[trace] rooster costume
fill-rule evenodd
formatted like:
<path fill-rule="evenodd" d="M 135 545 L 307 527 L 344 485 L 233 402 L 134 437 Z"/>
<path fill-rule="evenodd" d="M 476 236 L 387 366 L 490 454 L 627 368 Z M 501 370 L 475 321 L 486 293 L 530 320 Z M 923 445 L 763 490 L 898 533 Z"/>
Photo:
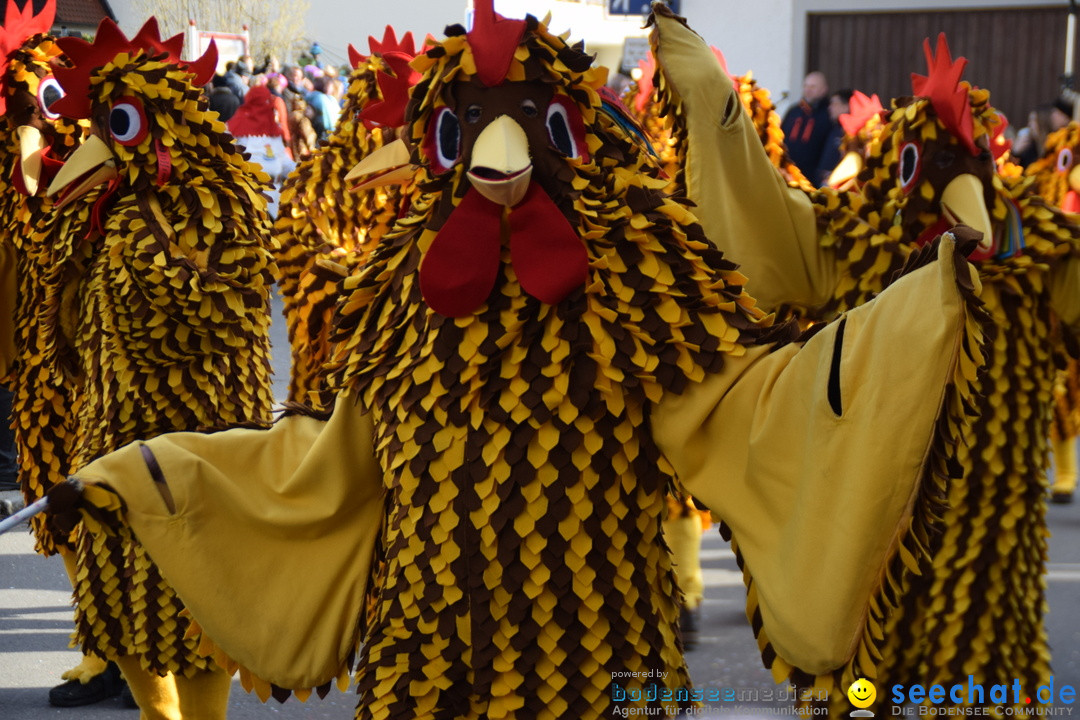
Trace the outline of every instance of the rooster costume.
<path fill-rule="evenodd" d="M 1080 431 L 1080 363 L 1075 359 L 1070 359 L 1066 368 L 1057 374 L 1054 390 L 1055 405 L 1051 439 L 1054 459 L 1054 482 L 1051 488 L 1051 500 L 1061 503 L 1072 502 L 1078 478 L 1076 441 Z M 1050 204 L 1061 209 L 1075 221 L 1080 215 L 1080 162 L 1076 159 L 1080 148 L 1080 123 L 1074 122 L 1048 135 L 1043 156 L 1024 169 L 1024 174 L 1034 178 L 1035 192 Z"/>
<path fill-rule="evenodd" d="M 357 663 L 358 718 L 600 718 L 624 706 L 684 707 L 693 703 L 677 630 L 678 596 L 660 525 L 667 491 L 675 482 L 724 518 L 743 554 L 759 632 L 786 661 L 823 673 L 866 653 L 906 562 L 923 553 L 982 342 L 973 277 L 947 237 L 876 300 L 804 340 L 791 341 L 792 325 L 774 326 L 742 289 L 744 277 L 712 247 L 685 206 L 659 192 L 667 182 L 622 125 L 602 110 L 603 70 L 536 19 L 506 20 L 478 3 L 473 30 L 455 26 L 412 64 L 422 76 L 411 94 L 406 119 L 418 196 L 345 287 L 331 382 L 341 389 L 331 418 L 288 417 L 266 430 L 173 434 L 130 446 L 82 469 L 85 522 L 99 533 L 129 523 L 180 592 L 202 633 L 202 647 L 264 694 L 326 687 Z M 873 441 L 882 431 L 897 436 L 887 448 Z M 921 311 L 927 297 L 942 313 Z"/>
<path fill-rule="evenodd" d="M 871 141 L 857 191 L 844 193 L 826 189 L 811 195 L 788 189 L 763 155 L 743 153 L 753 128 L 742 112 L 724 112 L 726 96 L 702 91 L 717 84 L 721 72 L 705 45 L 679 18 L 658 12 L 655 40 L 668 87 L 685 115 L 689 197 L 698 204 L 707 233 L 746 264 L 750 291 L 765 297 L 765 308 L 790 303 L 819 318 L 858 306 L 883 288 L 884 281 L 947 226 L 961 221 L 981 230 L 984 238 L 974 254 L 995 331 L 987 371 L 978 382 L 977 417 L 970 427 L 954 429 L 965 438 L 954 458 L 963 475 L 950 484 L 941 535 L 934 538 L 930 562 L 896 589 L 897 609 L 883 626 L 884 640 L 866 657 L 818 683 L 847 686 L 859 676 L 874 678 L 877 685 L 946 683 L 970 675 L 983 684 L 1019 682 L 1034 688 L 1049 678 L 1049 653 L 1042 621 L 1045 606 L 1043 576 L 1046 553 L 1045 473 L 1054 371 L 1063 358 L 1063 344 L 1055 329 L 1080 330 L 1080 228 L 1032 193 L 1025 182 L 1011 183 L 996 174 L 991 142 L 998 137 L 1004 120 L 988 103 L 988 93 L 960 81 L 965 60 L 952 61 L 942 36 L 935 54 L 927 41 L 928 76 L 912 76 L 916 97 L 900 100 Z M 767 224 L 770 232 L 756 237 L 749 234 L 756 224 Z M 759 202 L 738 204 L 749 195 Z M 805 673 L 793 677 L 810 683 Z"/>
<path fill-rule="evenodd" d="M 76 468 L 139 438 L 177 430 L 213 429 L 269 420 L 272 400 L 269 379 L 269 293 L 272 277 L 268 218 L 261 189 L 266 177 L 242 157 L 199 91 L 217 62 L 214 50 L 191 64 L 181 62 L 182 34 L 162 41 L 153 18 L 130 40 L 109 20 L 102 21 L 93 44 L 73 37 L 57 40 L 70 64 L 54 71 L 66 95 L 51 106 L 55 114 L 90 122 L 94 132 L 65 162 L 48 188 L 58 213 L 90 218 L 83 226 L 55 223 L 36 241 L 43 247 L 77 247 L 64 267 L 59 315 L 64 344 L 71 352 L 71 383 L 79 403 L 72 409 L 75 431 L 69 462 Z M 76 635 L 84 648 L 118 661 L 146 718 L 224 718 L 229 682 L 186 638 L 183 605 L 130 531 L 95 537 L 77 528 Z"/>
<path fill-rule="evenodd" d="M 414 74 L 407 66 L 417 53 L 409 32 L 399 41 L 389 27 L 380 41 L 370 37 L 370 56 L 364 56 L 350 46 L 350 58 L 353 68 L 339 122 L 326 143 L 298 165 L 282 187 L 279 212 L 273 231 L 278 247 L 276 252 L 281 292 L 292 354 L 289 400 L 325 406 L 333 400 L 318 395 L 324 390 L 323 367 L 330 355 L 333 308 L 340 297 L 342 277 L 360 266 L 395 221 L 406 189 L 381 186 L 362 191 L 351 191 L 345 175 L 364 158 L 391 142 L 403 120 L 404 103 L 386 102 L 382 95 L 405 97 Z M 391 62 L 398 72 L 391 76 Z"/>

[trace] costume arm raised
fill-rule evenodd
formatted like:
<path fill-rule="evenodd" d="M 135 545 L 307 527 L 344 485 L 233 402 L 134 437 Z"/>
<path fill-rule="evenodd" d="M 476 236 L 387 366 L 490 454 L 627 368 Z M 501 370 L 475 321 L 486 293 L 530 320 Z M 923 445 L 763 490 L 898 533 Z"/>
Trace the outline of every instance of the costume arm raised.
<path fill-rule="evenodd" d="M 983 355 L 977 277 L 969 264 L 955 256 L 952 240 L 944 239 L 936 262 L 909 273 L 872 301 L 848 313 L 807 340 L 778 348 L 753 347 L 698 385 L 653 407 L 653 435 L 684 487 L 722 519 L 742 560 L 748 591 L 747 612 L 766 661 L 778 682 L 787 676 L 803 683 L 816 674 L 823 684 L 872 673 L 885 616 L 905 567 L 914 570 L 925 553 L 954 448 L 966 421 L 965 412 Z"/>
<path fill-rule="evenodd" d="M 372 422 L 347 394 L 341 396 L 329 422 L 298 416 L 284 418 L 267 430 L 235 429 L 212 434 L 175 433 L 133 444 L 93 462 L 77 474 L 86 485 L 84 513 L 90 532 L 111 532 L 117 516 L 122 516 L 203 630 L 206 654 L 213 652 L 265 696 L 271 691 L 268 683 L 295 690 L 313 689 L 348 676 L 349 660 L 358 642 L 373 549 L 381 526 L 383 510 L 381 474 L 374 455 Z"/>
<path fill-rule="evenodd" d="M 820 246 L 814 211 L 805 192 L 789 187 L 768 157 L 730 79 L 705 41 L 663 6 L 655 8 L 652 42 L 668 107 L 678 107 L 685 124 L 687 196 L 696 204 L 695 212 L 709 239 L 737 264 L 748 279 L 747 289 L 765 310 L 772 310 L 783 304 L 814 308 L 829 299 L 836 281 L 832 254 Z"/>

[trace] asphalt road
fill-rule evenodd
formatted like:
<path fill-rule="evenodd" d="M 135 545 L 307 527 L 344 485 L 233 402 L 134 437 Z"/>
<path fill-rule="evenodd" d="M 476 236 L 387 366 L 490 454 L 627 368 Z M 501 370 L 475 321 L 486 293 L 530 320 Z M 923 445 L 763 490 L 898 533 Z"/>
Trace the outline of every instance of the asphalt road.
<path fill-rule="evenodd" d="M 59 673 L 78 662 L 78 652 L 67 647 L 71 626 L 70 590 L 59 558 L 44 559 L 33 554 L 30 536 L 22 530 L 0 536 L 0 720 L 42 720 L 50 717 L 71 720 L 137 720 L 138 712 L 122 708 L 116 699 L 79 709 L 56 709 L 47 705 L 47 690 L 59 682 Z M 695 686 L 734 688 L 751 693 L 775 690 L 770 674 L 763 667 L 744 613 L 745 591 L 733 556 L 714 529 L 704 539 L 702 556 L 706 579 L 706 589 L 699 646 L 687 655 Z M 1080 687 L 1080 502 L 1074 505 L 1050 507 L 1049 524 L 1052 532 L 1048 581 L 1049 614 L 1047 624 L 1052 645 L 1056 683 Z M 237 680 L 230 699 L 230 719 L 264 718 L 345 720 L 353 717 L 356 695 L 334 691 L 325 700 L 263 704 L 241 689 Z M 763 716 L 757 712 L 779 712 L 785 705 L 761 703 L 754 715 L 718 705 L 695 717 L 732 719 Z M 288 352 L 277 351 L 275 355 L 276 391 L 283 398 L 288 364 Z M 283 323 L 276 319 L 273 334 L 276 349 L 285 348 Z M 16 493 L 0 493 L 0 499 L 15 500 Z"/>

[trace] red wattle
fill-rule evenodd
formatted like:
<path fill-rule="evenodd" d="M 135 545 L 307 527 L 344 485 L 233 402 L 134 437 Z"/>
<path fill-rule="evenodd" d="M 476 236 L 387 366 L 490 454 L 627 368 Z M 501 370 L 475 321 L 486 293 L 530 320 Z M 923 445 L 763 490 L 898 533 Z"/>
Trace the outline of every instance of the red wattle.
<path fill-rule="evenodd" d="M 500 258 L 500 241 L 502 207 L 486 199 L 474 189 L 470 188 L 433 240 L 420 265 L 420 288 L 425 301 L 435 312 L 448 317 L 461 317 L 469 314 L 485 302 L 493 287 L 498 273 Z"/>
<path fill-rule="evenodd" d="M 511 237 L 510 246 L 513 267 L 524 290 L 530 295 L 548 304 L 555 305 L 577 288 L 585 284 L 588 278 L 588 255 L 582 240 L 566 218 L 551 199 L 538 184 L 532 183 L 521 203 L 514 207 L 510 214 Z"/>

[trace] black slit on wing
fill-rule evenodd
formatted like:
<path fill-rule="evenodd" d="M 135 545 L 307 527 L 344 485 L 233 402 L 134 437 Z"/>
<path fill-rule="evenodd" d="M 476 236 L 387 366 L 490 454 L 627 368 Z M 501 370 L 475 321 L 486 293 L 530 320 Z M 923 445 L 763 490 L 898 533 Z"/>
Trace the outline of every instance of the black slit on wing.
<path fill-rule="evenodd" d="M 838 416 L 842 416 L 842 403 L 840 379 L 840 369 L 846 318 L 839 320 L 839 325 L 834 342 L 834 346 L 827 389 L 829 403 L 834 413 Z"/>

